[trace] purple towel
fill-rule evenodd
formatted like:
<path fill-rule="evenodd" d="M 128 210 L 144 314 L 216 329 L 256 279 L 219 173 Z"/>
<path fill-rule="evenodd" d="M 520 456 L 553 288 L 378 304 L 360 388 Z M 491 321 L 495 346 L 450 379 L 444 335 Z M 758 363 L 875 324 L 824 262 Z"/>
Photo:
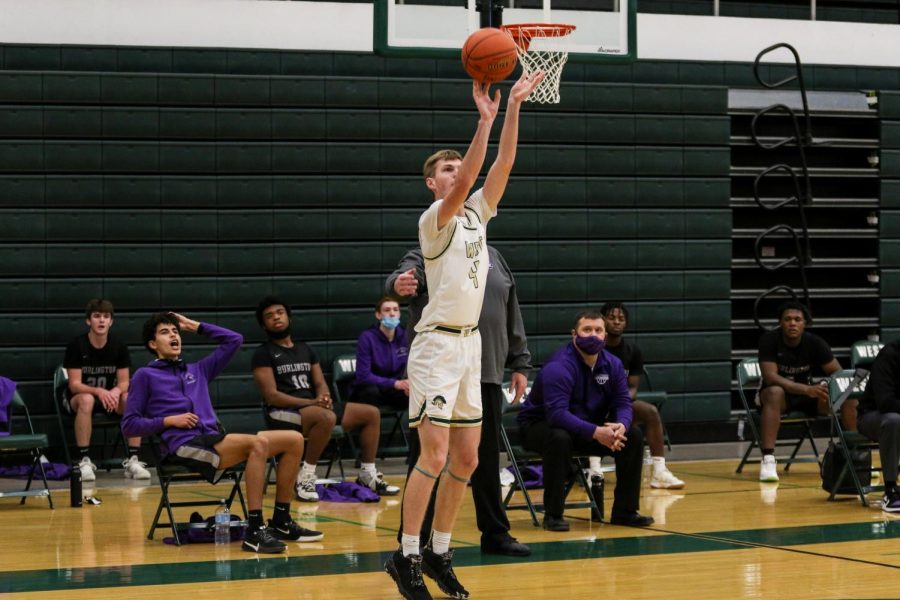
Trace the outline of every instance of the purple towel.
<path fill-rule="evenodd" d="M 543 474 L 541 465 L 527 465 L 520 468 L 521 475 L 526 488 L 529 489 L 536 489 L 543 488 Z M 513 472 L 512 467 L 510 466 L 505 468 L 511 472 Z"/>
<path fill-rule="evenodd" d="M 189 519 L 191 524 L 207 523 L 205 528 L 191 528 L 179 534 L 180 540 L 182 544 L 191 543 L 215 543 L 215 517 L 204 518 L 196 511 L 191 514 Z M 242 541 L 246 532 L 246 525 L 234 526 L 230 526 L 230 538 L 231 542 Z M 166 537 L 162 540 L 164 544 L 175 545 L 175 541 L 174 537 Z M 240 517 L 234 514 L 230 514 L 231 521 L 241 521 Z"/>
<path fill-rule="evenodd" d="M 16 383 L 8 378 L 0 376 L 0 436 L 7 436 L 11 434 L 12 427 L 11 410 L 12 399 L 16 389 Z"/>
<path fill-rule="evenodd" d="M 338 483 L 325 485 L 317 484 L 316 488 L 320 501 L 333 502 L 376 502 L 380 501 L 380 496 L 367 487 L 358 484 L 353 482 L 342 482 Z"/>
<path fill-rule="evenodd" d="M 60 463 L 42 462 L 47 480 L 68 480 L 70 469 L 67 465 Z M 31 471 L 32 465 L 30 464 L 24 465 L 0 467 L 0 477 L 6 478 L 23 479 L 27 479 Z M 36 470 L 35 477 L 40 477 L 40 472 Z"/>

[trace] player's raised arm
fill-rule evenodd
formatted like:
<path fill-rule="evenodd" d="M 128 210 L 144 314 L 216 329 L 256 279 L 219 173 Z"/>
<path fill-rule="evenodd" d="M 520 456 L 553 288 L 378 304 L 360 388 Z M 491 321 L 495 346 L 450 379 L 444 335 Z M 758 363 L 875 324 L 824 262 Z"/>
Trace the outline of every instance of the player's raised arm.
<path fill-rule="evenodd" d="M 497 156 L 487 175 L 484 186 L 484 197 L 489 206 L 495 210 L 501 199 L 505 190 L 515 159 L 518 140 L 519 112 L 521 104 L 532 92 L 544 77 L 544 73 L 540 70 L 529 75 L 523 74 L 510 90 Z"/>
<path fill-rule="evenodd" d="M 438 228 L 442 228 L 459 212 L 468 196 L 471 189 L 478 177 L 484 162 L 491 128 L 498 111 L 500 102 L 500 92 L 496 91 L 492 99 L 490 95 L 490 84 L 483 84 L 473 81 L 473 98 L 480 114 L 477 128 L 469 147 L 460 165 L 451 191 L 443 199 L 438 214 Z"/>

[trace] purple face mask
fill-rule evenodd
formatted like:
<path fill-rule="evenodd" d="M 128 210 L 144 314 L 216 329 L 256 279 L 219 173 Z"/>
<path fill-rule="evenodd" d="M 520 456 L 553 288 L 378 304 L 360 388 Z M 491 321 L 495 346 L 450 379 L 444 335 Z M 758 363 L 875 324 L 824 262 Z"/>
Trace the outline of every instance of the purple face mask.
<path fill-rule="evenodd" d="M 576 336 L 574 340 L 577 348 L 588 355 L 597 355 L 605 348 L 605 340 L 593 335 L 589 336 Z"/>

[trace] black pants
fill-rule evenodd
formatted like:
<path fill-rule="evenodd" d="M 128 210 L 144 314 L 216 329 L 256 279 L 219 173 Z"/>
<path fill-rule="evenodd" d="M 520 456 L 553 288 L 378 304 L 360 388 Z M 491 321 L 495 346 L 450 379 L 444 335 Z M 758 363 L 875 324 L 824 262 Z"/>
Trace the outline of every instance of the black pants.
<path fill-rule="evenodd" d="M 898 477 L 898 461 L 900 461 L 900 413 L 883 413 L 876 411 L 869 411 L 860 415 L 858 422 L 858 430 L 868 438 L 879 443 L 879 450 L 884 480 L 896 482 Z"/>
<path fill-rule="evenodd" d="M 481 438 L 478 451 L 478 466 L 471 476 L 472 490 L 478 528 L 481 532 L 483 540 L 502 540 L 507 536 L 510 526 L 501 498 L 501 489 L 499 475 L 500 428 L 502 419 L 502 403 L 504 399 L 500 384 L 481 383 L 481 388 L 483 411 Z M 435 484 L 430 502 L 423 521 L 420 536 L 423 544 L 429 539 L 434 515 L 434 508 L 437 489 Z M 420 453 L 420 445 L 415 428 L 411 433 L 409 461 L 409 474 L 418 460 Z M 401 525 L 398 534 L 398 542 L 403 529 L 401 516 Z"/>
<path fill-rule="evenodd" d="M 379 407 L 388 407 L 394 410 L 401 411 L 408 409 L 409 403 L 408 397 L 402 390 L 394 389 L 385 390 L 375 385 L 366 385 L 355 388 L 348 401 L 349 402 L 368 404 Z"/>
<path fill-rule="evenodd" d="M 643 434 L 635 425 L 626 433 L 627 441 L 621 450 L 614 452 L 594 440 L 586 441 L 573 437 L 567 430 L 551 427 L 547 422 L 538 422 L 522 428 L 522 444 L 527 449 L 541 454 L 543 460 L 544 504 L 546 515 L 561 517 L 564 511 L 566 483 L 576 474 L 572 473 L 572 456 L 614 456 L 616 468 L 616 482 L 612 514 L 625 515 L 636 512 L 639 508 L 642 465 Z"/>

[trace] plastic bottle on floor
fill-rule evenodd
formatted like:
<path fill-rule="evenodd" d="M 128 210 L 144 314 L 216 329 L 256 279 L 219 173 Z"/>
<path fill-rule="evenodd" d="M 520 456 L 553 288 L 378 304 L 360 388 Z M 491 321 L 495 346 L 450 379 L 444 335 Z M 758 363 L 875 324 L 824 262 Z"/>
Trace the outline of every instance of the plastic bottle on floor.
<path fill-rule="evenodd" d="M 222 499 L 218 508 L 216 509 L 214 522 L 215 524 L 215 545 L 224 545 L 230 543 L 230 523 L 231 519 L 229 510 L 225 499 Z"/>

